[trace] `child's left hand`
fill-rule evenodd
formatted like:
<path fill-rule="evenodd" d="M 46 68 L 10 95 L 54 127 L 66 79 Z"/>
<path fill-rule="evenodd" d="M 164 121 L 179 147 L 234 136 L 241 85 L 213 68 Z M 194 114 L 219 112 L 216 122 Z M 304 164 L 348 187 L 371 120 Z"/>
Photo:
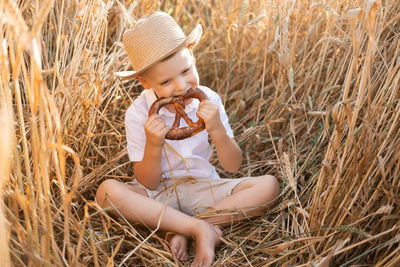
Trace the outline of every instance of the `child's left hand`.
<path fill-rule="evenodd" d="M 220 118 L 219 109 L 219 107 L 215 104 L 209 100 L 203 100 L 199 105 L 197 116 L 202 119 L 204 121 L 207 132 L 212 136 L 220 132 L 224 132 L 224 127 Z"/>

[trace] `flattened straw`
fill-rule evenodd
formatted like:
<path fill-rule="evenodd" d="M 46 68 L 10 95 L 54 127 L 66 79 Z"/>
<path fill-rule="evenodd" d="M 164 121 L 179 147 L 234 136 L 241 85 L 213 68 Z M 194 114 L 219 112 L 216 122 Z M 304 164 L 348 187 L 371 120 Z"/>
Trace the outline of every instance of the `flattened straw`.
<path fill-rule="evenodd" d="M 156 10 L 175 10 L 175 17 L 185 30 L 200 22 L 204 28 L 203 38 L 196 51 L 196 64 L 202 83 L 221 93 L 229 119 L 246 161 L 238 172 L 231 174 L 222 169 L 215 154 L 210 159 L 222 177 L 273 174 L 284 186 L 277 206 L 243 223 L 232 222 L 216 252 L 216 264 L 265 266 L 281 264 L 301 266 L 331 264 L 394 266 L 400 262 L 397 238 L 399 232 L 396 199 L 400 177 L 399 72 L 399 1 L 365 2 L 361 8 L 343 1 L 328 1 L 324 3 L 289 1 L 221 1 L 214 4 L 178 1 L 174 7 L 166 2 L 149 1 L 129 4 L 108 2 L 102 6 L 97 1 L 57 2 L 45 6 L 34 1 L 26 1 L 19 4 L 7 0 L 0 3 L 0 43 L 1 97 L 15 112 L 15 128 L 11 138 L 12 159 L 9 179 L 5 186 L 5 214 L 9 222 L 9 242 L 11 263 L 18 266 L 33 265 L 109 264 L 118 265 L 137 245 L 141 247 L 123 263 L 133 265 L 175 264 L 162 239 L 155 235 L 144 243 L 141 228 L 110 217 L 92 201 L 98 186 L 104 179 L 129 179 L 134 171 L 127 158 L 123 117 L 126 109 L 142 91 L 137 82 L 125 82 L 122 89 L 111 73 L 130 67 L 120 42 L 121 26 L 128 27 L 143 14 L 149 14 Z M 80 161 L 76 164 L 71 153 L 62 149 L 63 145 L 71 149 Z M 81 164 L 82 180 L 77 184 L 77 165 Z M 284 151 L 287 155 L 289 171 L 282 165 Z M 296 183 L 284 180 L 287 171 Z M 114 11 L 120 25 L 113 25 Z M 91 234 L 86 223 L 90 221 L 92 229 Z M 222 214 L 235 214 L 232 210 Z"/>

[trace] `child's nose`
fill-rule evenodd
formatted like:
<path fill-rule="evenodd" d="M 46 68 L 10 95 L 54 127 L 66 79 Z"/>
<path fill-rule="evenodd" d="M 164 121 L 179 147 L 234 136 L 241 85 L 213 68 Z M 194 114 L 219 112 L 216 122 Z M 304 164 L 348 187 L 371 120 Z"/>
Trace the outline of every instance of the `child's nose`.
<path fill-rule="evenodd" d="M 186 90 L 186 82 L 184 78 L 182 77 L 180 77 L 176 79 L 175 84 L 175 91 L 177 95 L 178 95 L 182 93 Z"/>

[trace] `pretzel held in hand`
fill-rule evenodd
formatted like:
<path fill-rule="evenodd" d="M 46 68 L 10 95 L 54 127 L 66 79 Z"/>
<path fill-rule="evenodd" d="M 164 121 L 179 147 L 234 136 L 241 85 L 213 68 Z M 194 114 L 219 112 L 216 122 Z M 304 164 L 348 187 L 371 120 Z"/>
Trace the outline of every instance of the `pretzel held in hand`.
<path fill-rule="evenodd" d="M 152 105 L 148 113 L 149 117 L 155 113 L 159 114 L 158 113 L 161 108 L 165 105 L 169 104 L 173 104 L 176 111 L 176 114 L 174 122 L 171 128 L 166 135 L 165 139 L 176 140 L 181 140 L 192 136 L 200 132 L 205 129 L 205 125 L 203 120 L 200 117 L 197 122 L 194 122 L 189 118 L 184 110 L 185 106 L 185 99 L 195 98 L 199 99 L 200 102 L 204 100 L 208 99 L 204 92 L 197 88 L 193 89 L 191 88 L 183 95 L 173 97 L 161 98 L 155 101 Z M 179 128 L 181 117 L 185 120 L 188 125 L 187 127 Z"/>

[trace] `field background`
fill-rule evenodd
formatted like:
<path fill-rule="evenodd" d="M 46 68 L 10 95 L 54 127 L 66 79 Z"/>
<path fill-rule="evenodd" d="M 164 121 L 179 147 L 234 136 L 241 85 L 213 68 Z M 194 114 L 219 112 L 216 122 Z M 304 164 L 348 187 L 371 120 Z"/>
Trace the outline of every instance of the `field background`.
<path fill-rule="evenodd" d="M 223 99 L 237 140 L 243 151 L 243 166 L 233 177 L 271 173 L 281 182 L 281 196 L 277 205 L 262 215 L 224 230 L 225 239 L 217 251 L 216 266 L 400 266 L 400 209 L 399 205 L 400 165 L 400 4 L 397 0 L 367 1 L 328 0 L 319 2 L 306 0 L 264 1 L 213 0 L 125 1 L 72 0 L 68 1 L 24 0 L 2 0 L 0 4 L 0 179 L 2 206 L 0 214 L 0 257 L 2 266 L 170 266 L 177 265 L 160 235 L 147 228 L 130 224 L 121 218 L 110 217 L 94 203 L 96 188 L 105 179 L 130 180 L 133 174 L 125 149 L 124 112 L 141 90 L 137 82 L 117 80 L 112 72 L 131 69 L 121 42 L 122 32 L 133 25 L 138 18 L 160 9 L 171 14 L 187 34 L 199 23 L 203 25 L 204 35 L 195 52 L 201 83 L 214 89 Z M 222 177 L 228 175 L 219 166 L 214 156 L 212 160 Z"/>

